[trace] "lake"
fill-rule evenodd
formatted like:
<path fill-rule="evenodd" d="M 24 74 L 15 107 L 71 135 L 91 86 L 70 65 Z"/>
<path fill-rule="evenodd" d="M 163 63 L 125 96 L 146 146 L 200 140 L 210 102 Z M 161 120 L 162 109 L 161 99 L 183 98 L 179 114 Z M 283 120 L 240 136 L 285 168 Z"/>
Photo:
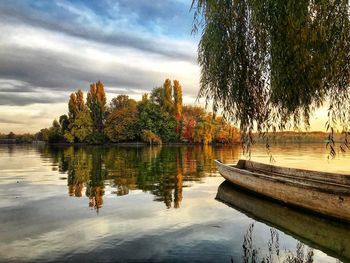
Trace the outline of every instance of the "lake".
<path fill-rule="evenodd" d="M 300 212 L 246 193 L 227 184 L 217 171 L 212 160 L 218 159 L 228 163 L 234 163 L 244 157 L 240 146 L 221 147 L 201 146 L 125 147 L 120 146 L 96 147 L 58 147 L 38 145 L 0 145 L 0 262 L 84 262 L 88 261 L 109 262 L 305 262 L 350 262 L 350 226 L 345 224 Z M 272 146 L 272 153 L 276 165 L 295 167 L 326 171 L 350 173 L 350 154 L 338 154 L 334 160 L 327 160 L 328 151 L 323 144 L 287 144 Z M 269 163 L 270 159 L 263 145 L 257 145 L 252 150 L 251 160 Z"/>

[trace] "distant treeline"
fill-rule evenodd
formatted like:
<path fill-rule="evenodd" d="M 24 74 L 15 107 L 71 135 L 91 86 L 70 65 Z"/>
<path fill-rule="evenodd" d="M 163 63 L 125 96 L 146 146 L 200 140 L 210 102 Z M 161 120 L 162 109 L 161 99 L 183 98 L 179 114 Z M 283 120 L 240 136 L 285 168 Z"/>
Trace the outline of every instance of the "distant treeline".
<path fill-rule="evenodd" d="M 196 143 L 200 144 L 221 143 L 235 143 L 240 141 L 239 130 L 220 117 L 213 118 L 212 114 L 205 111 L 203 107 L 193 106 L 184 106 L 182 102 L 182 88 L 179 81 L 166 79 L 163 85 L 152 90 L 150 94 L 144 94 L 141 101 L 136 101 L 125 95 L 120 95 L 112 99 L 108 106 L 106 102 L 106 96 L 103 83 L 99 81 L 90 85 L 85 102 L 83 92 L 79 90 L 71 94 L 68 103 L 68 114 L 63 115 L 53 121 L 52 127 L 43 129 L 36 135 L 36 139 L 53 143 L 76 143 L 99 144 L 111 142 L 145 142 L 149 144 L 172 143 Z"/>
<path fill-rule="evenodd" d="M 291 143 L 296 142 L 294 143 L 301 142 L 326 142 L 328 139 L 329 133 L 318 131 L 305 132 L 283 131 L 285 132 L 280 132 L 270 133 L 269 138 L 270 142 L 275 143 Z M 343 141 L 343 135 L 340 133 L 335 133 L 334 135 L 335 141 L 339 141 L 337 142 Z M 266 142 L 263 137 L 259 137 L 256 133 L 254 136 L 255 141 L 258 143 Z"/>
<path fill-rule="evenodd" d="M 23 134 L 16 134 L 12 132 L 8 133 L 10 134 L 1 134 L 0 132 L 0 144 L 3 143 L 1 144 L 22 143 L 31 143 L 36 140 L 36 135 L 27 133 Z"/>
<path fill-rule="evenodd" d="M 285 132 L 280 132 L 270 133 L 269 138 L 269 142 L 274 143 L 304 143 L 311 142 L 320 143 L 327 142 L 329 133 L 319 131 L 305 132 L 283 131 Z M 58 124 L 54 120 L 54 125 L 48 129 L 43 129 L 39 132 L 35 134 L 23 133 L 25 134 L 14 134 L 12 131 L 8 134 L 0 134 L 0 143 L 30 143 L 34 141 L 48 141 L 54 142 L 53 138 L 57 138 L 56 134 L 57 130 L 55 127 Z M 239 142 L 239 135 L 236 129 L 234 135 L 235 135 L 234 140 L 229 141 L 225 139 L 227 135 L 227 130 L 223 129 L 218 125 L 220 127 L 216 127 L 216 131 L 217 131 L 221 131 L 216 133 L 214 142 L 222 143 Z M 187 132 L 180 142 L 192 142 L 194 143 L 199 142 L 194 139 L 199 139 L 198 135 L 198 131 L 194 134 L 195 129 L 190 129 L 182 127 Z M 194 111 L 196 110 L 202 114 L 204 113 L 212 116 L 199 107 L 184 106 L 185 112 L 190 110 Z M 335 142 L 344 142 L 344 134 L 339 133 L 335 133 Z M 253 134 L 254 140 L 257 143 L 266 143 L 266 141 L 263 137 Z M 213 122 L 214 125 L 223 120 L 219 117 L 218 117 Z M 185 139 L 187 138 L 191 138 L 190 134 L 195 135 L 192 139 L 192 141 Z M 62 142 L 68 142 L 63 137 Z M 221 133 L 221 136 L 217 136 Z"/>

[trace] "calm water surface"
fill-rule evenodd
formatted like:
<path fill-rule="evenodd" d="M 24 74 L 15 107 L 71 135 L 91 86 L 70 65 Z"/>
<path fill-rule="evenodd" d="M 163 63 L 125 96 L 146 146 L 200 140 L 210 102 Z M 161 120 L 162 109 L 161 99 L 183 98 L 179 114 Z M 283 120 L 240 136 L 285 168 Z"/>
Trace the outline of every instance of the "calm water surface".
<path fill-rule="evenodd" d="M 350 226 L 309 215 L 255 197 L 233 188 L 217 173 L 213 160 L 218 159 L 231 164 L 242 158 L 240 146 L 228 147 L 77 147 L 62 148 L 39 146 L 11 146 L 0 146 L 0 262 L 49 262 L 54 261 L 77 262 L 91 261 L 106 262 L 194 262 L 324 262 L 350 262 Z M 324 144 L 290 144 L 272 147 L 275 164 L 319 170 L 350 173 L 350 155 L 338 155 L 335 160 L 328 161 Z M 268 163 L 269 159 L 263 146 L 255 146 L 251 159 Z"/>

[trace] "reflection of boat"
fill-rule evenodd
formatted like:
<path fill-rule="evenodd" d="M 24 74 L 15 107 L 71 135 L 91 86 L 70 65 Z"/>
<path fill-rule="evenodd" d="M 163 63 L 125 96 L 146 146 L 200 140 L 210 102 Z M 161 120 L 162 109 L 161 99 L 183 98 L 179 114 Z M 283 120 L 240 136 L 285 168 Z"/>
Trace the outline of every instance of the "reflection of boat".
<path fill-rule="evenodd" d="M 216 198 L 217 199 L 242 212 L 250 217 L 280 230 L 292 236 L 310 246 L 323 251 L 331 256 L 338 258 L 344 262 L 350 262 L 350 225 L 338 222 L 310 214 L 306 214 L 294 209 L 288 208 L 276 202 L 259 198 L 255 195 L 250 194 L 238 188 L 227 182 L 223 182 L 219 187 Z"/>
<path fill-rule="evenodd" d="M 234 184 L 254 192 L 277 200 L 290 205 L 295 206 L 328 216 L 350 222 L 350 175 L 320 172 L 299 169 L 287 168 L 269 165 L 245 160 L 241 160 L 235 165 L 227 165 L 216 160 L 217 167 L 221 175 L 230 182 Z"/>

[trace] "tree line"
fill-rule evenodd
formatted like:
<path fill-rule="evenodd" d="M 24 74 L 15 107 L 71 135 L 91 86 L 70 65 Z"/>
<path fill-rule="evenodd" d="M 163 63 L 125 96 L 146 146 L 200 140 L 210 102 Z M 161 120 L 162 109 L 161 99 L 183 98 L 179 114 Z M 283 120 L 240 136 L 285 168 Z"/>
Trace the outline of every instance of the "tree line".
<path fill-rule="evenodd" d="M 139 102 L 126 95 L 120 95 L 114 98 L 107 104 L 105 89 L 101 81 L 91 84 L 85 100 L 83 90 L 78 90 L 70 95 L 68 103 L 68 113 L 54 120 L 50 128 L 41 129 L 35 138 L 52 143 L 79 143 L 96 144 L 126 142 L 144 142 L 150 144 L 173 143 L 195 143 L 199 144 L 222 143 L 238 143 L 240 139 L 239 131 L 222 117 L 215 117 L 210 113 L 206 112 L 204 108 L 197 106 L 183 105 L 181 83 L 177 80 L 166 79 L 162 86 L 154 88 L 150 94 L 144 94 Z"/>

